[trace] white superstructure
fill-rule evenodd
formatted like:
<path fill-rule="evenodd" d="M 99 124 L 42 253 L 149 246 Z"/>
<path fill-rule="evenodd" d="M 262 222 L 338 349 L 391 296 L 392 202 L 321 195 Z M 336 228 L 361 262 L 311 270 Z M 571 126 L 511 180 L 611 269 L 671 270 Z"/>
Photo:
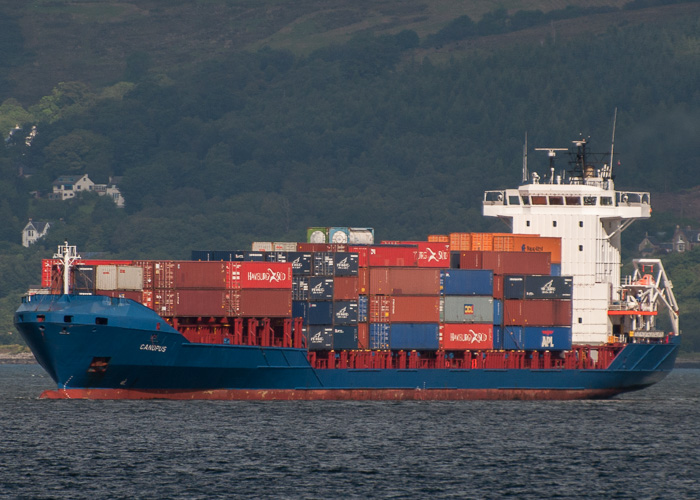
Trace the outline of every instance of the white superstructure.
<path fill-rule="evenodd" d="M 523 175 L 527 180 L 519 188 L 485 192 L 483 211 L 485 216 L 499 217 L 507 223 L 515 234 L 534 234 L 550 237 L 560 237 L 562 241 L 561 274 L 574 277 L 572 330 L 574 343 L 589 344 L 606 343 L 612 335 L 621 334 L 620 327 L 614 328 L 608 312 L 612 301 L 620 301 L 621 232 L 635 220 L 651 217 L 650 193 L 640 192 L 616 191 L 610 166 L 599 161 L 599 166 L 587 156 L 585 140 L 573 141 L 577 148 L 571 171 L 556 173 L 553 162 L 557 149 L 549 149 L 550 169 L 546 177 L 542 179 L 536 172 L 528 176 L 525 164 Z"/>

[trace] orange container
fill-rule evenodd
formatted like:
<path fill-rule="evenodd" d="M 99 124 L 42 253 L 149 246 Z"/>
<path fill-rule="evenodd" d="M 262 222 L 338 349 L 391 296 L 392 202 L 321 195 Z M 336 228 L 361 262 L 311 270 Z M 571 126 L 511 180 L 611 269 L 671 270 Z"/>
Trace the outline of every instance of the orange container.
<path fill-rule="evenodd" d="M 453 251 L 467 251 L 471 250 L 471 233 L 450 233 L 449 238 L 450 249 Z"/>
<path fill-rule="evenodd" d="M 494 233 L 471 233 L 471 250 L 493 251 L 493 241 Z"/>
<path fill-rule="evenodd" d="M 449 236 L 445 235 L 429 235 L 427 240 L 428 242 L 443 243 L 450 243 L 450 239 Z"/>
<path fill-rule="evenodd" d="M 561 262 L 561 238 L 555 237 L 546 237 L 531 235 L 513 235 L 513 251 L 520 252 L 545 252 L 550 254 L 551 263 L 560 264 Z"/>

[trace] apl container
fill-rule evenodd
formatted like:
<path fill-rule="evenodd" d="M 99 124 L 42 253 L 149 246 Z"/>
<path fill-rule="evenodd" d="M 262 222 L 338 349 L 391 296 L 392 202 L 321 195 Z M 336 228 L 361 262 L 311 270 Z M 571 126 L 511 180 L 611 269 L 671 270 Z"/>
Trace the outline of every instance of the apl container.
<path fill-rule="evenodd" d="M 392 323 L 390 326 L 389 339 L 389 345 L 391 350 L 437 350 L 439 347 L 439 325 L 436 323 L 427 324 L 423 323 Z"/>
<path fill-rule="evenodd" d="M 314 301 L 322 301 L 333 300 L 334 294 L 334 279 L 321 276 L 312 276 L 308 278 L 309 282 L 309 300 Z"/>
<path fill-rule="evenodd" d="M 318 302 L 309 302 L 308 309 L 308 323 L 311 325 L 333 325 L 333 302 L 329 301 L 324 302 L 320 301 Z"/>
<path fill-rule="evenodd" d="M 326 350 L 333 350 L 333 338 L 334 330 L 332 326 L 309 326 L 307 336 L 308 349 L 313 351 Z"/>
<path fill-rule="evenodd" d="M 333 331 L 333 350 L 354 350 L 358 348 L 358 326 L 334 326 Z"/>
<path fill-rule="evenodd" d="M 440 325 L 440 349 L 448 350 L 494 349 L 493 325 L 489 324 L 473 324 L 448 323 Z"/>
<path fill-rule="evenodd" d="M 358 301 L 333 301 L 333 325 L 356 325 L 358 322 Z"/>
<path fill-rule="evenodd" d="M 441 270 L 441 295 L 492 295 L 493 289 L 493 273 L 488 270 L 450 269 Z"/>
<path fill-rule="evenodd" d="M 572 334 L 571 327 L 541 327 L 537 326 L 531 327 L 512 326 L 503 328 L 503 349 L 534 350 L 544 351 L 549 350 L 567 350 L 572 348 Z"/>
<path fill-rule="evenodd" d="M 369 269 L 370 285 L 370 295 L 439 295 L 440 291 L 440 269 L 418 268 L 373 267 Z"/>
<path fill-rule="evenodd" d="M 494 323 L 494 299 L 489 296 L 444 296 L 442 300 L 441 322 L 446 323 Z"/>

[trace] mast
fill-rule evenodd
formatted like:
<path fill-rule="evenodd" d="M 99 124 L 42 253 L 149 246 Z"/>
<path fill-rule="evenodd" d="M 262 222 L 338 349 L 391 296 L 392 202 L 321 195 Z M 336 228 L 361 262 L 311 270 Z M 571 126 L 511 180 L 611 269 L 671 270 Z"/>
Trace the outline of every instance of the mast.
<path fill-rule="evenodd" d="M 59 245 L 57 252 L 53 257 L 55 259 L 59 259 L 63 267 L 63 294 L 69 294 L 70 290 L 70 270 L 75 261 L 82 259 L 77 253 L 77 249 L 76 246 L 69 246 L 66 240 L 63 245 Z"/>

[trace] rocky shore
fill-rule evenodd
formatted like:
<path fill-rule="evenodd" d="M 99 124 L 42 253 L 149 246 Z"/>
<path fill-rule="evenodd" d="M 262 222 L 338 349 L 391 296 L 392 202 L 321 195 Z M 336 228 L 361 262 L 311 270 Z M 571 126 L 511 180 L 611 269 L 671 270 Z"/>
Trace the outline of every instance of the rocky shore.
<path fill-rule="evenodd" d="M 32 364 L 37 362 L 31 352 L 6 352 L 0 351 L 0 364 Z"/>

